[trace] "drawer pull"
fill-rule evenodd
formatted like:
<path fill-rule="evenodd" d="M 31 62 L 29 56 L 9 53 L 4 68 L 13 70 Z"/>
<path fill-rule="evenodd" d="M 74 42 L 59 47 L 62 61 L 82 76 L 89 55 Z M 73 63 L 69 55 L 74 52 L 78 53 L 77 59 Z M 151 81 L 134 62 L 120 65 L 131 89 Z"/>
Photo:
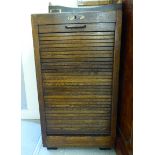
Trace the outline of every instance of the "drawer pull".
<path fill-rule="evenodd" d="M 66 29 L 70 29 L 79 28 L 86 28 L 86 25 L 82 25 L 78 26 L 77 25 L 74 25 L 70 26 L 65 26 Z"/>

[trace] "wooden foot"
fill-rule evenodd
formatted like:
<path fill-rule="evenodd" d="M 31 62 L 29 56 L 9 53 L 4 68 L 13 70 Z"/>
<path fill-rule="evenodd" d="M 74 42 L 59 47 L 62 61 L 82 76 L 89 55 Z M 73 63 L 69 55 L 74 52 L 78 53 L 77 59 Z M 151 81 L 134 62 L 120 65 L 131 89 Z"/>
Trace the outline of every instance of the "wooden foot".
<path fill-rule="evenodd" d="M 111 148 L 103 148 L 101 147 L 98 149 L 103 150 L 111 150 Z"/>
<path fill-rule="evenodd" d="M 47 147 L 48 150 L 57 150 L 59 148 L 55 147 Z"/>

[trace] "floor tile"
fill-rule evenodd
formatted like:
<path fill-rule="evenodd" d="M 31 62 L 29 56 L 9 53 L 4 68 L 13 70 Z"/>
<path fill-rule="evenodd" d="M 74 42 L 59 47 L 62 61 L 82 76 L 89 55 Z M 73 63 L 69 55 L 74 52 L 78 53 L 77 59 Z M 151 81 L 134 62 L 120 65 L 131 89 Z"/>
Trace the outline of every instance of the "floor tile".
<path fill-rule="evenodd" d="M 111 150 L 101 150 L 98 148 L 59 148 L 56 150 L 48 150 L 44 147 L 41 147 L 40 151 L 38 155 L 116 155 L 115 151 L 113 149 Z"/>
<path fill-rule="evenodd" d="M 40 125 L 40 121 L 38 120 L 22 120 L 21 123 L 21 155 L 32 155 L 39 140 L 41 134 Z"/>

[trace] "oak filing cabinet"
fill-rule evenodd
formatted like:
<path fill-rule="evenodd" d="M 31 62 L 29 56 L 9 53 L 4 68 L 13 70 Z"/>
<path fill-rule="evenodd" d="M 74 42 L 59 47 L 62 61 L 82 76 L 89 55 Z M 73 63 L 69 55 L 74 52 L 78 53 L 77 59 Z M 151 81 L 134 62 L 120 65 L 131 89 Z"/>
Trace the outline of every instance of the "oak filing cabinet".
<path fill-rule="evenodd" d="M 34 45 L 35 58 L 37 82 L 40 114 L 43 144 L 46 148 L 69 147 L 99 147 L 103 148 L 108 147 L 112 147 L 115 141 L 116 129 L 116 121 L 119 67 L 121 28 L 121 4 L 113 4 L 111 5 L 89 8 L 69 8 L 56 6 L 52 6 L 49 9 L 50 13 L 46 14 L 32 14 L 32 26 Z"/>

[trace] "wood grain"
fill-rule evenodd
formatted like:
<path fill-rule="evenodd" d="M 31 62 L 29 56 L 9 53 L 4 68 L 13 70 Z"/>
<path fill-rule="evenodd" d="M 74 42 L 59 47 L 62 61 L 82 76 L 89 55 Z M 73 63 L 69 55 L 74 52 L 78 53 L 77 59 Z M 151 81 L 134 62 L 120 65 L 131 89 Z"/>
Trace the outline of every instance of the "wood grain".
<path fill-rule="evenodd" d="M 47 145 L 47 146 L 58 147 L 63 147 L 61 146 L 67 147 L 71 146 L 78 147 L 104 147 L 102 146 L 107 147 L 111 147 L 113 144 L 113 139 L 109 136 L 92 136 L 94 137 L 90 136 L 77 136 L 79 137 L 75 136 L 47 136 L 47 141 L 46 139 Z"/>
<path fill-rule="evenodd" d="M 90 147 L 94 146 L 103 147 L 111 147 L 114 143 L 115 134 L 116 116 L 117 88 L 119 65 L 120 33 L 121 23 L 119 11 L 113 10 L 114 11 L 96 12 L 90 12 L 76 13 L 46 14 L 42 14 L 32 15 L 32 17 L 35 21 L 34 34 L 37 38 L 36 63 L 39 66 L 37 71 L 39 76 L 37 76 L 38 88 L 38 92 L 41 93 L 39 99 L 43 130 L 44 146 L 50 147 L 71 146 L 85 146 Z M 76 16 L 75 20 L 72 16 Z"/>
<path fill-rule="evenodd" d="M 90 23 L 92 24 L 87 24 L 86 23 L 86 28 L 78 28 L 66 29 L 66 26 L 72 26 L 79 27 L 85 25 L 85 24 L 76 24 L 72 25 L 74 24 L 58 25 L 40 25 L 39 28 L 39 33 L 44 33 L 59 32 L 59 33 L 62 32 L 80 32 L 95 31 L 99 32 L 102 31 L 114 31 L 115 27 L 115 24 L 113 23 Z"/>

